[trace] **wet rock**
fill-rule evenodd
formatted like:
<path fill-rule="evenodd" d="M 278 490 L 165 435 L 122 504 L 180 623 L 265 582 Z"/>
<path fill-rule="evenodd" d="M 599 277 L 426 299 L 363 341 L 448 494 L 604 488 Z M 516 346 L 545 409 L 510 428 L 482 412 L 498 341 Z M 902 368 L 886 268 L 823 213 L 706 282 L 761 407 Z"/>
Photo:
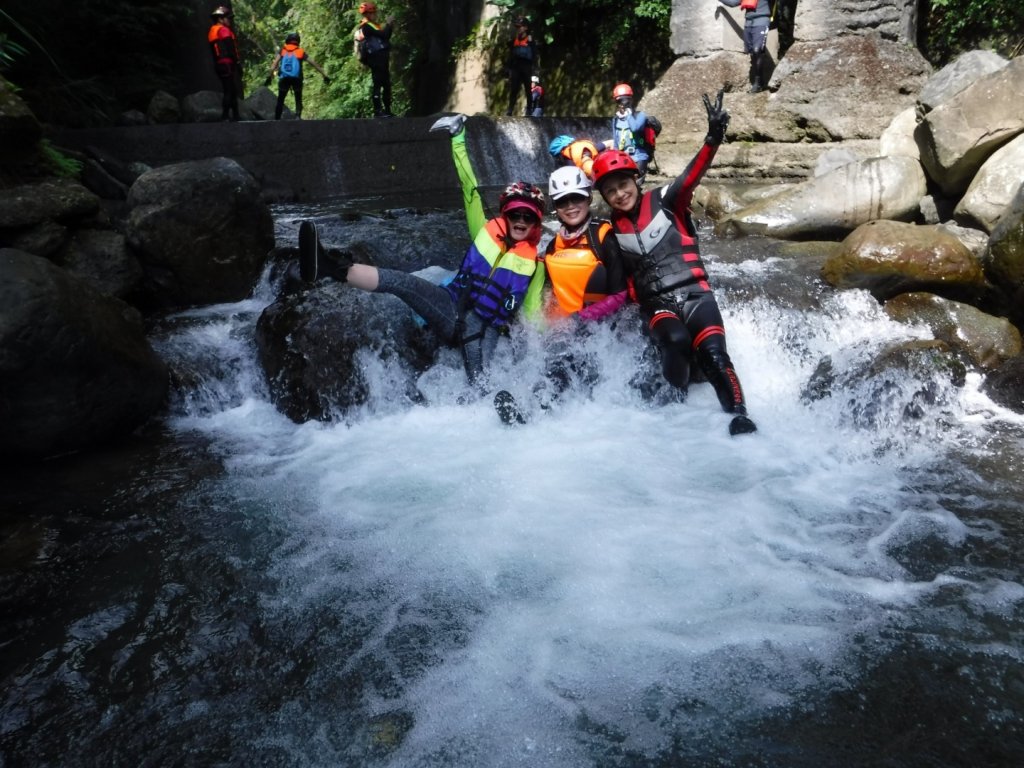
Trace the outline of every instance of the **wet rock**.
<path fill-rule="evenodd" d="M 1024 413 L 1024 356 L 1018 356 L 1006 362 L 987 376 L 981 390 L 995 402 L 1018 413 Z"/>
<path fill-rule="evenodd" d="M 996 150 L 1024 131 L 1024 102 L 1020 93 L 1020 84 L 1024 74 L 1024 58 L 1017 58 L 1001 69 L 981 78 L 927 114 L 915 129 L 915 138 L 921 153 L 921 161 L 929 177 L 951 198 L 960 195 L 966 190 L 977 171 Z"/>
<path fill-rule="evenodd" d="M 185 122 L 221 122 L 223 111 L 222 106 L 223 94 L 215 91 L 200 91 L 195 93 L 187 95 L 181 99 L 181 119 Z"/>
<path fill-rule="evenodd" d="M 1022 352 L 1021 333 L 1006 319 L 989 315 L 969 305 L 948 300 L 933 294 L 917 292 L 898 295 L 886 302 L 884 308 L 886 313 L 895 320 L 908 323 L 922 323 L 928 326 L 935 338 L 948 344 L 951 348 L 962 352 L 973 365 L 983 370 L 991 370 Z"/>
<path fill-rule="evenodd" d="M 868 221 L 876 219 L 912 219 L 925 192 L 925 179 L 919 163 L 910 157 L 888 157 L 847 164 L 821 176 L 790 187 L 778 194 L 727 216 L 716 223 L 716 231 L 725 235 L 754 234 L 784 238 L 824 238 L 843 235 Z"/>
<path fill-rule="evenodd" d="M 1012 201 L 1024 178 L 1024 132 L 1018 137 L 996 150 L 982 166 L 971 182 L 964 196 L 956 206 L 954 216 L 959 223 L 991 232 Z"/>
<path fill-rule="evenodd" d="M 416 378 L 432 361 L 437 348 L 437 341 L 433 334 L 418 325 L 412 312 L 401 300 L 389 295 L 368 293 L 327 279 L 308 290 L 283 296 L 265 309 L 257 324 L 256 339 L 259 356 L 275 405 L 293 421 L 329 420 L 367 402 L 371 395 L 371 384 L 361 356 L 365 354 L 387 368 L 392 401 L 417 401 Z"/>
<path fill-rule="evenodd" d="M 53 221 L 44 221 L 25 229 L 21 230 L 7 238 L 0 236 L 0 245 L 6 245 L 11 248 L 39 256 L 49 258 L 57 254 L 68 238 L 68 228 Z"/>
<path fill-rule="evenodd" d="M 923 226 L 880 220 L 864 224 L 845 238 L 823 269 L 823 277 L 836 288 L 859 288 L 868 290 L 881 301 L 903 292 L 927 291 L 955 299 L 967 297 L 976 298 L 984 294 L 987 288 L 981 264 L 957 238 L 932 226 Z"/>
<path fill-rule="evenodd" d="M 274 120 L 275 114 L 277 95 L 266 87 L 261 86 L 253 91 L 248 97 L 239 104 L 241 119 L 252 120 Z M 282 115 L 289 118 L 293 116 L 286 106 L 287 114 L 283 111 Z"/>
<path fill-rule="evenodd" d="M 129 433 L 155 413 L 163 401 L 167 385 L 167 369 L 148 344 L 138 313 L 117 299 L 100 294 L 91 285 L 39 257 L 10 249 L 0 249 L 0 424 L 0 455 L 6 460 L 36 459 L 91 447 Z"/>
<path fill-rule="evenodd" d="M 113 177 L 95 159 L 87 158 L 84 163 L 81 176 L 84 186 L 101 198 L 109 200 L 126 200 L 128 187 Z"/>
<path fill-rule="evenodd" d="M 920 419 L 928 410 L 947 405 L 953 398 L 952 392 L 966 382 L 966 368 L 945 342 L 913 340 L 889 344 L 877 350 L 864 348 L 848 354 L 842 358 L 829 356 L 821 361 L 802 392 L 805 401 L 811 402 L 828 398 L 841 402 L 848 422 L 855 427 L 869 429 Z"/>
<path fill-rule="evenodd" d="M 131 209 L 126 226 L 127 241 L 138 255 L 146 273 L 145 290 L 151 304 L 158 307 L 175 307 L 240 300 L 248 295 L 261 272 L 267 254 L 274 245 L 273 222 L 269 208 L 260 199 L 260 188 L 254 178 L 234 161 L 223 157 L 161 167 L 143 174 L 131 187 L 128 200 Z"/>

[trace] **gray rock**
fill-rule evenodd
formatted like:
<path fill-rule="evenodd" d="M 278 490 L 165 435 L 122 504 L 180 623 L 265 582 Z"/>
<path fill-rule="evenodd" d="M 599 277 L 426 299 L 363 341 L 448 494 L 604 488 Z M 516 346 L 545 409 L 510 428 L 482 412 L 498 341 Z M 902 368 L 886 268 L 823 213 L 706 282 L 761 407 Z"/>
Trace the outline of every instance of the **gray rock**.
<path fill-rule="evenodd" d="M 276 100 L 276 94 L 266 87 L 261 86 L 257 88 L 245 99 L 240 104 L 240 117 L 247 120 L 273 120 L 275 116 Z M 286 106 L 282 115 L 289 118 L 293 116 L 290 110 Z"/>
<path fill-rule="evenodd" d="M 102 293 L 132 302 L 142 289 L 143 271 L 138 259 L 128 249 L 123 235 L 113 231 L 83 229 L 75 232 L 68 242 L 60 258 L 60 264 L 70 273 L 80 278 Z"/>
<path fill-rule="evenodd" d="M 0 425 L 0 455 L 5 461 L 37 459 L 92 447 L 132 432 L 154 414 L 163 402 L 167 386 L 167 369 L 148 344 L 138 313 L 117 299 L 100 294 L 92 286 L 39 257 L 8 249 L 0 249 Z"/>
<path fill-rule="evenodd" d="M 992 370 L 1022 352 L 1021 334 L 1006 318 L 994 317 L 970 305 L 948 300 L 932 294 L 917 292 L 901 294 L 885 302 L 885 311 L 890 317 L 901 322 L 926 324 L 936 338 L 962 353 L 980 370 Z"/>
<path fill-rule="evenodd" d="M 878 156 L 902 155 L 919 159 L 920 153 L 914 138 L 914 133 L 917 123 L 917 108 L 909 107 L 898 114 L 890 123 L 880 136 Z"/>
<path fill-rule="evenodd" d="M 416 323 L 412 311 L 400 300 L 387 294 L 371 294 L 328 279 L 309 290 L 282 297 L 265 309 L 258 322 L 256 337 L 259 355 L 276 407 L 294 421 L 325 420 L 341 417 L 350 409 L 365 403 L 371 394 L 358 356 L 362 353 L 372 354 L 389 367 L 392 378 L 392 399 L 417 402 L 416 378 L 432 361 L 437 348 L 437 338 Z"/>
<path fill-rule="evenodd" d="M 164 124 L 181 122 L 181 108 L 178 99 L 167 91 L 158 90 L 152 97 L 147 108 L 147 119 L 154 124 Z"/>
<path fill-rule="evenodd" d="M 4 243 L 4 238 L 0 238 L 0 245 L 5 245 L 11 248 L 42 257 L 49 258 L 57 254 L 68 238 L 68 228 L 53 221 L 46 220 L 18 232 Z"/>
<path fill-rule="evenodd" d="M 108 173 L 99 162 L 92 158 L 87 158 L 84 163 L 81 178 L 84 186 L 101 198 L 108 200 L 124 200 L 127 196 L 127 186 Z"/>
<path fill-rule="evenodd" d="M 723 234 L 757 234 L 774 237 L 831 237 L 849 232 L 866 222 L 876 219 L 912 219 L 917 212 L 917 206 L 925 191 L 925 179 L 919 163 L 911 157 L 871 158 L 863 162 L 847 164 L 824 175 L 790 187 L 781 193 L 729 215 L 716 223 L 716 230 Z"/>
<path fill-rule="evenodd" d="M 234 161 L 223 157 L 160 167 L 140 176 L 129 191 L 128 204 L 131 208 L 126 227 L 127 242 L 137 253 L 146 273 L 146 293 L 156 307 L 175 307 L 240 300 L 249 294 L 274 243 L 273 222 L 269 208 L 260 199 L 260 188 L 254 178 Z"/>
<path fill-rule="evenodd" d="M 78 182 L 67 179 L 58 179 L 0 189 L 0 228 L 26 228 L 48 220 L 66 222 L 94 215 L 99 209 L 99 198 Z"/>
<path fill-rule="evenodd" d="M 1020 327 L 1024 327 L 1024 187 L 1021 187 L 1010 205 L 992 232 L 989 241 L 989 253 L 985 263 L 986 275 L 1007 297 L 1011 319 Z"/>
<path fill-rule="evenodd" d="M 1019 356 L 1008 361 L 987 376 L 982 386 L 982 390 L 995 402 L 1018 413 L 1024 413 L 1024 356 Z"/>
<path fill-rule="evenodd" d="M 215 91 L 201 91 L 187 95 L 181 99 L 181 119 L 185 122 L 221 122 L 223 113 L 222 106 L 223 94 Z"/>
<path fill-rule="evenodd" d="M 948 197 L 956 197 L 962 194 L 985 161 L 999 148 L 1024 131 L 1024 100 L 1021 96 L 1021 83 L 1024 76 L 1024 56 L 1013 60 L 1005 67 L 981 78 L 927 114 L 915 130 L 915 139 L 920 150 L 921 161 L 930 179 L 936 183 Z"/>
<path fill-rule="evenodd" d="M 991 232 L 1007 209 L 1024 180 L 1024 132 L 994 152 L 978 171 L 954 212 L 955 219 L 962 224 L 979 228 Z"/>
<path fill-rule="evenodd" d="M 919 101 L 925 111 L 930 111 L 953 97 L 982 77 L 1005 67 L 1010 62 L 994 52 L 983 50 L 973 50 L 965 53 L 932 75 L 923 86 L 919 95 Z"/>

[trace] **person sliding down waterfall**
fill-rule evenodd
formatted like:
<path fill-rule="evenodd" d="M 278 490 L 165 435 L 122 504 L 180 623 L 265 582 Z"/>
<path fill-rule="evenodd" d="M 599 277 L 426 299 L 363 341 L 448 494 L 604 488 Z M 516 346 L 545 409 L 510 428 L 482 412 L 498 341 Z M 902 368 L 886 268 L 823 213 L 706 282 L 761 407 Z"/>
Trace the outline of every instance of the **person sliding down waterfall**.
<path fill-rule="evenodd" d="M 625 266 L 649 333 L 660 351 L 664 378 L 685 393 L 689 383 L 691 363 L 694 358 L 714 387 L 724 411 L 735 414 L 728 428 L 732 435 L 757 431 L 754 422 L 748 417 L 739 379 L 727 352 L 724 325 L 699 252 L 697 237 L 689 207 L 695 190 L 724 139 L 730 115 L 723 108 L 723 91 L 719 91 L 715 104 L 704 94 L 709 128 L 703 145 L 681 175 L 665 187 L 643 193 L 638 182 L 640 173 L 631 156 L 616 149 L 601 153 L 592 165 L 595 185 L 612 210 L 612 222 Z"/>
<path fill-rule="evenodd" d="M 469 231 L 473 241 L 453 279 L 441 285 L 404 272 L 342 261 L 338 252 L 322 248 L 314 223 L 302 221 L 299 230 L 300 275 L 308 283 L 327 276 L 366 291 L 390 293 L 405 301 L 448 344 L 460 348 L 468 380 L 482 391 L 484 367 L 523 301 L 531 280 L 544 278 L 537 271 L 537 247 L 541 234 L 541 220 L 546 211 L 546 201 L 541 189 L 522 181 L 510 183 L 500 195 L 500 214 L 488 221 L 467 151 L 464 114 L 441 118 L 430 127 L 430 131 L 447 131 L 451 136 L 451 149 L 461 186 Z"/>

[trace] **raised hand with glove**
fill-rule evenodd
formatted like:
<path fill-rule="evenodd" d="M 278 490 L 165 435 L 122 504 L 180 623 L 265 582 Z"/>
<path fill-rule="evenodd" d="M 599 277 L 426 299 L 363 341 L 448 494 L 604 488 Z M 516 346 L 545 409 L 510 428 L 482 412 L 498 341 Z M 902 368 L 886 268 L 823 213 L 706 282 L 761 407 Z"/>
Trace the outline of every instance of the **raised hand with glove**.
<path fill-rule="evenodd" d="M 723 107 L 724 90 L 719 90 L 716 100 L 713 104 L 706 93 L 702 97 L 707 112 L 708 124 L 708 132 L 705 138 L 706 143 L 716 146 L 720 145 L 725 139 L 726 130 L 730 120 L 730 115 Z"/>

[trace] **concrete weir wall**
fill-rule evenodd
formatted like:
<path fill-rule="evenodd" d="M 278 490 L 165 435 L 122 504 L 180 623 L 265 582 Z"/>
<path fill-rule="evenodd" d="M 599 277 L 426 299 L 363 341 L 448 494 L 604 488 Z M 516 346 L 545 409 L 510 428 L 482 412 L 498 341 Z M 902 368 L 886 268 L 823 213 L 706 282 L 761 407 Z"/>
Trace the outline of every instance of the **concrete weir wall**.
<path fill-rule="evenodd" d="M 272 198 L 307 202 L 342 197 L 413 195 L 428 200 L 437 197 L 448 205 L 459 190 L 446 133 L 429 133 L 436 116 L 423 118 L 278 121 L 162 125 L 61 131 L 51 138 L 56 145 L 82 151 L 93 147 L 125 163 L 139 161 L 151 166 L 220 156 L 232 158 L 254 175 Z M 554 164 L 546 149 L 551 138 L 562 133 L 602 139 L 606 121 L 586 118 L 549 119 L 497 118 L 473 116 L 467 122 L 469 150 L 481 187 L 498 187 L 518 178 L 545 186 Z"/>

